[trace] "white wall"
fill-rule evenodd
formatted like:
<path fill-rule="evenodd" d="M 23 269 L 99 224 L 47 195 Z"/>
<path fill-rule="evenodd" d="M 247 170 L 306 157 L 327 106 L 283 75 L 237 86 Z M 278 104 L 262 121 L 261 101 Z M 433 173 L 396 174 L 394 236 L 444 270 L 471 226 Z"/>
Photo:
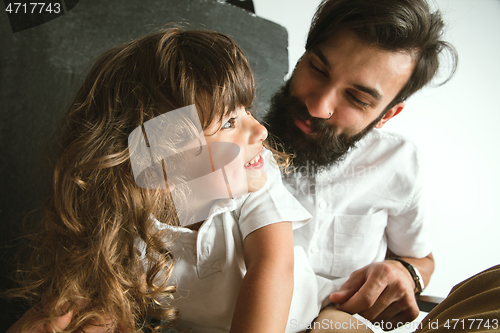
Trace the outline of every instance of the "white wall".
<path fill-rule="evenodd" d="M 437 5 L 442 11 L 448 27 L 445 39 L 454 44 L 459 53 L 460 63 L 455 77 L 446 85 L 436 88 L 426 88 L 408 100 L 405 110 L 386 125 L 386 129 L 403 133 L 414 140 L 421 149 L 422 159 L 427 175 L 427 185 L 432 201 L 432 232 L 436 270 L 425 294 L 444 297 L 456 283 L 484 269 L 500 263 L 500 213 L 499 206 L 500 172 L 500 156 L 498 146 L 500 142 L 500 131 L 496 130 L 500 123 L 500 0 L 436 0 Z M 304 50 L 303 46 L 311 18 L 320 0 L 254 0 L 256 14 L 286 27 L 289 33 L 289 53 L 291 70 Z"/>

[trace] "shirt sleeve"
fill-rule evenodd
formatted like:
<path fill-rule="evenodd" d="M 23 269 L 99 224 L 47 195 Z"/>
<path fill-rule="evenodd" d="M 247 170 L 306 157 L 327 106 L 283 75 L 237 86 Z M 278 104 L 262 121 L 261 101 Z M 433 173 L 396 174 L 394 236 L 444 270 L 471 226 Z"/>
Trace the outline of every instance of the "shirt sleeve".
<path fill-rule="evenodd" d="M 264 226 L 279 222 L 290 221 L 295 229 L 305 224 L 311 219 L 311 215 L 307 211 L 284 186 L 282 182 L 280 170 L 274 161 L 271 151 L 264 149 L 262 156 L 264 160 L 264 165 L 267 176 L 267 182 L 263 188 L 250 194 L 246 199 L 242 206 L 240 211 L 235 213 L 240 214 L 239 219 L 240 229 L 242 233 L 243 239 L 252 232 Z"/>
<path fill-rule="evenodd" d="M 409 257 L 422 258 L 430 254 L 432 250 L 432 247 L 429 230 L 429 225 L 428 202 L 425 194 L 423 178 L 417 149 L 412 145 L 413 149 L 410 160 L 413 167 L 413 175 L 408 177 L 413 184 L 413 190 L 409 199 L 403 209 L 399 212 L 393 212 L 389 211 L 388 224 L 386 230 L 388 248 L 396 255 Z"/>

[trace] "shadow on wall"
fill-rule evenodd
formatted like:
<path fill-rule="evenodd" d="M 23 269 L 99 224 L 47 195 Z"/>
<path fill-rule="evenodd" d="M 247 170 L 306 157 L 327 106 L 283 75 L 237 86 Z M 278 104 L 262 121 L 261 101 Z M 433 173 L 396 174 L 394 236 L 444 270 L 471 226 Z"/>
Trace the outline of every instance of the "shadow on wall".
<path fill-rule="evenodd" d="M 246 10 L 215 0 L 152 0 L 136 1 L 112 0 L 108 1 L 86 0 L 78 3 L 72 10 L 52 21 L 14 34 L 7 19 L 0 20 L 0 67 L 0 150 L 2 154 L 0 166 L 3 176 L 0 181 L 0 228 L 2 280 L 2 291 L 11 286 L 7 276 L 13 269 L 12 257 L 19 240 L 14 236 L 19 234 L 21 222 L 26 213 L 43 205 L 50 177 L 46 163 L 45 144 L 59 122 L 71 97 L 76 91 L 88 67 L 97 56 L 111 47 L 134 39 L 172 22 L 182 23 L 187 29 L 204 28 L 215 30 L 231 35 L 246 53 L 256 77 L 257 93 L 255 109 L 260 116 L 266 109 L 271 95 L 281 84 L 288 69 L 287 32 L 283 27 L 258 17 Z M 16 315 L 23 312 L 19 305 L 1 300 L 0 309 L 0 331 L 5 331 L 16 319 Z M 233 1 L 252 4 L 252 1 Z"/>

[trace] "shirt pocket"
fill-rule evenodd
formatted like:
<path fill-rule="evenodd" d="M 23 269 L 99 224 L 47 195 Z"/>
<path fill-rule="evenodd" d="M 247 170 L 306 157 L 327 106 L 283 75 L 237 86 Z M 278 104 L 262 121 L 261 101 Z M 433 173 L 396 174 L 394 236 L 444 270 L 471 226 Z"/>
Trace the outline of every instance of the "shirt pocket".
<path fill-rule="evenodd" d="M 333 261 L 330 273 L 333 276 L 341 277 L 348 276 L 354 271 L 367 265 L 375 261 L 382 250 L 385 256 L 386 246 L 385 230 L 387 223 L 387 212 L 382 210 L 372 215 L 335 215 L 333 229 L 329 231 L 333 233 Z"/>

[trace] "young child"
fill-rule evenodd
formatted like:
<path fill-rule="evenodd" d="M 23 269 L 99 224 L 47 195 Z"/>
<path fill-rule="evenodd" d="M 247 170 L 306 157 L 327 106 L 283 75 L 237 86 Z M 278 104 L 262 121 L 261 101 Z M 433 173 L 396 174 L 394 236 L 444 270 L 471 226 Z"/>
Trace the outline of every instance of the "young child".
<path fill-rule="evenodd" d="M 44 217 L 32 239 L 32 254 L 17 295 L 40 302 L 41 311 L 32 310 L 25 318 L 19 331 L 26 332 L 40 322 L 56 326 L 62 315 L 70 313 L 71 321 L 64 331 L 135 331 L 147 326 L 146 315 L 172 324 L 179 317 L 177 329 L 192 328 L 193 332 L 291 332 L 289 322 L 308 324 L 319 312 L 314 274 L 308 264 L 302 249 L 293 247 L 292 226 L 304 223 L 311 217 L 283 187 L 278 169 L 269 150 L 262 148 L 268 132 L 247 112 L 254 96 L 254 81 L 248 62 L 239 47 L 226 35 L 207 31 L 186 31 L 176 28 L 151 34 L 132 42 L 113 48 L 99 57 L 78 92 L 65 118 L 64 130 L 54 172 L 52 193 L 47 202 Z"/>

